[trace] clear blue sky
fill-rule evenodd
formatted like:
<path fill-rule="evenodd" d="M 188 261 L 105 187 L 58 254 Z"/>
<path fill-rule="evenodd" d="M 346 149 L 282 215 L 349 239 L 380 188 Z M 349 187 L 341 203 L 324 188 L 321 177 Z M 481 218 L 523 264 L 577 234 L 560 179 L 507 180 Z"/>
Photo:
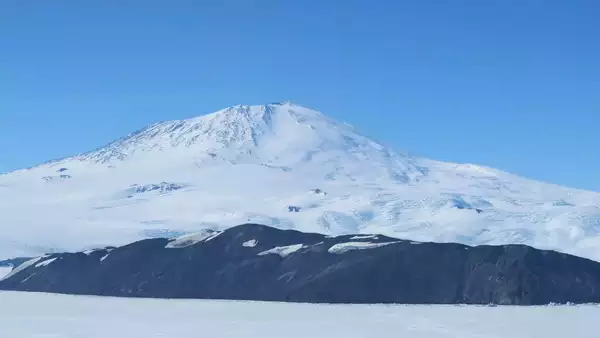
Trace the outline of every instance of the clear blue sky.
<path fill-rule="evenodd" d="M 236 104 L 257 104 L 288 100 L 317 109 L 333 117 L 354 124 L 364 133 L 399 149 L 436 159 L 483 164 L 533 178 L 576 187 L 600 190 L 600 0 L 465 1 L 424 0 L 336 0 L 261 1 L 257 0 L 189 1 L 115 0 L 93 1 L 4 0 L 0 2 L 0 171 L 6 171 L 89 150 L 153 122 L 195 116 Z"/>

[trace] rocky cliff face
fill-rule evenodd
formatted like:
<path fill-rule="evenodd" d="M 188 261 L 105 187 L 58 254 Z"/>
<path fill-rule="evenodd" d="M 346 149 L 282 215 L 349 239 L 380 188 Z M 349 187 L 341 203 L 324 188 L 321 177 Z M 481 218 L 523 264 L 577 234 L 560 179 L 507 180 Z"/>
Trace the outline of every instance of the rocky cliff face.
<path fill-rule="evenodd" d="M 254 300 L 339 303 L 371 303 L 512 304 L 516 305 L 600 302 L 600 264 L 593 261 L 552 251 L 544 251 L 521 245 L 487 246 L 472 247 L 449 243 L 425 243 L 401 240 L 379 235 L 347 235 L 335 237 L 274 228 L 255 224 L 245 224 L 222 231 L 207 231 L 174 239 L 148 239 L 117 248 L 105 248 L 83 252 L 54 254 L 35 258 L 18 266 L 0 282 L 0 289 L 114 296 Z"/>

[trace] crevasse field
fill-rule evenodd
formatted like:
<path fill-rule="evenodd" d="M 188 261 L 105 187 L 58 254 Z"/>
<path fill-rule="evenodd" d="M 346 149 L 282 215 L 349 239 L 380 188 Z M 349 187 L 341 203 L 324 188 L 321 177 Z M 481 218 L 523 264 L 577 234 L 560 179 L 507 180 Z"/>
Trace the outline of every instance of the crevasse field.
<path fill-rule="evenodd" d="M 208 337 L 212 338 L 231 337 L 291 338 L 296 337 L 395 337 L 428 338 L 454 337 L 459 338 L 498 338 L 503 337 L 518 338 L 599 337 L 597 321 L 600 315 L 600 306 L 493 307 L 475 306 L 348 305 L 327 305 L 201 300 L 168 300 L 111 298 L 11 292 L 0 292 L 0 337 L 21 338 L 51 338 L 76 337 L 95 338 Z"/>

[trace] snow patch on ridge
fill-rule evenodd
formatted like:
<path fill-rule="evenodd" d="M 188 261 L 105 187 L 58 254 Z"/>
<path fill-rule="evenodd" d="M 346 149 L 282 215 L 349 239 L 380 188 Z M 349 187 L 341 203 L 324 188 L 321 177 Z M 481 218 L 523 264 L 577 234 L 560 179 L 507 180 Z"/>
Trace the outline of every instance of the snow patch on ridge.
<path fill-rule="evenodd" d="M 243 243 L 242 244 L 243 247 L 255 247 L 257 245 L 258 241 L 254 239 L 252 239 Z"/>
<path fill-rule="evenodd" d="M 205 242 L 210 240 L 218 236 L 221 232 L 216 231 L 207 229 L 203 231 L 182 236 L 170 241 L 166 246 L 166 248 L 183 248 L 191 246 L 201 242 Z"/>
<path fill-rule="evenodd" d="M 276 254 L 282 257 L 285 257 L 305 247 L 303 244 L 294 244 L 294 245 L 275 247 L 271 249 L 258 253 L 259 256 L 262 256 L 270 254 Z"/>
<path fill-rule="evenodd" d="M 358 250 L 378 248 L 392 244 L 401 243 L 398 241 L 393 242 L 376 243 L 364 242 L 353 242 L 339 243 L 332 246 L 328 250 L 328 252 L 334 254 L 342 254 L 352 250 Z"/>
<path fill-rule="evenodd" d="M 360 236 L 354 236 L 349 239 L 353 240 L 368 239 L 378 239 L 377 235 L 362 235 Z"/>
<path fill-rule="evenodd" d="M 54 258 L 48 259 L 36 264 L 35 266 L 36 268 L 39 267 L 47 266 L 57 260 L 58 257 L 56 257 Z"/>

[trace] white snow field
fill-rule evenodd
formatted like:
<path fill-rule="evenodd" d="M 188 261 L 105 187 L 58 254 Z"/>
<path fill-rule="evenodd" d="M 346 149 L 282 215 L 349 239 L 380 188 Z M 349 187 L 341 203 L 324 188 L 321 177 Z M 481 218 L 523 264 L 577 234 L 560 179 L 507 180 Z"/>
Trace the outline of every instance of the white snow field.
<path fill-rule="evenodd" d="M 158 123 L 94 151 L 0 176 L 0 259 L 17 256 L 36 256 L 47 252 L 83 250 L 106 245 L 119 245 L 143 238 L 157 236 L 177 236 L 210 228 L 216 230 L 248 222 L 328 234 L 377 233 L 418 241 L 460 242 L 467 244 L 491 244 L 522 243 L 545 249 L 552 249 L 600 260 L 600 194 L 538 182 L 482 166 L 441 162 L 399 153 L 358 133 L 353 127 L 333 120 L 316 111 L 289 103 L 254 106 L 236 106 L 192 119 Z M 414 126 L 426 133 L 428 126 Z"/>
<path fill-rule="evenodd" d="M 325 305 L 227 301 L 130 299 L 9 292 L 0 292 L 0 337 L 15 338 L 139 338 L 166 337 L 188 338 L 207 337 L 313 338 L 326 337 L 363 338 L 380 337 L 441 338 L 561 338 L 568 337 L 587 338 L 598 337 L 597 321 L 600 314 L 600 306 L 495 307 L 471 306 L 351 305 Z"/>

